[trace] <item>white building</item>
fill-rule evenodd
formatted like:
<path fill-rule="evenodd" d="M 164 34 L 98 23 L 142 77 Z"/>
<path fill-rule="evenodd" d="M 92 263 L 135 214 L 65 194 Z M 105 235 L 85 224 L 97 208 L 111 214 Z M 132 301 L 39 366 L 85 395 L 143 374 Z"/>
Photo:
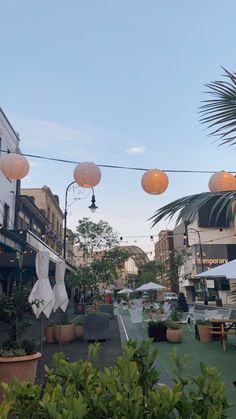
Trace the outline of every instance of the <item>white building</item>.
<path fill-rule="evenodd" d="M 6 178 L 0 170 L 0 225 L 8 229 L 14 229 L 15 209 L 16 191 L 17 185 L 17 181 L 12 181 Z M 7 154 L 3 151 L 8 151 L 15 152 L 19 147 L 19 136 L 14 130 L 1 108 L 0 109 L 0 161 Z"/>

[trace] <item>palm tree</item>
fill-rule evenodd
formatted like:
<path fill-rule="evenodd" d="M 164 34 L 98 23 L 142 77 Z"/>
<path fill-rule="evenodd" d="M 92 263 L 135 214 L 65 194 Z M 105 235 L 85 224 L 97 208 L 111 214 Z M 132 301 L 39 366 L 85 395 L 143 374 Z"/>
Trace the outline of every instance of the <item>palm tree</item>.
<path fill-rule="evenodd" d="M 207 93 L 212 97 L 208 100 L 204 100 L 200 110 L 201 117 L 200 118 L 201 123 L 207 124 L 210 131 L 210 135 L 216 136 L 221 145 L 236 145 L 236 75 L 223 68 L 225 74 L 226 80 L 212 82 L 205 85 L 208 89 Z M 178 213 L 176 224 L 183 222 L 192 222 L 196 217 L 200 208 L 208 204 L 212 205 L 211 211 L 209 215 L 209 220 L 214 214 L 214 218 L 216 225 L 218 219 L 223 212 L 225 215 L 227 224 L 234 221 L 236 213 L 235 203 L 236 201 L 236 191 L 229 191 L 227 192 L 208 192 L 187 196 L 176 200 L 160 208 L 150 219 L 152 222 L 152 227 L 163 219 L 171 219 Z"/>
<path fill-rule="evenodd" d="M 207 124 L 209 129 L 211 130 L 210 135 L 216 136 L 220 142 L 221 145 L 236 145 L 236 75 L 223 68 L 225 72 L 225 76 L 228 80 L 220 81 L 215 81 L 205 85 L 209 89 L 207 93 L 211 95 L 211 99 L 203 101 L 204 104 L 201 106 L 200 111 L 201 116 L 200 121 L 205 124 Z"/>

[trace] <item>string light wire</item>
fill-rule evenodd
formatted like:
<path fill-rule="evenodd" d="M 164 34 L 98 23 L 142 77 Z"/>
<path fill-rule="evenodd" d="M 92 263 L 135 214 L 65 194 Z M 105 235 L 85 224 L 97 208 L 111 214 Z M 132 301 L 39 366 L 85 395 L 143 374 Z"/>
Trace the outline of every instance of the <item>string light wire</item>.
<path fill-rule="evenodd" d="M 52 161 L 63 163 L 72 164 L 80 164 L 81 162 L 70 160 L 44 156 L 25 153 L 21 153 L 22 155 L 26 157 Z M 219 169 L 217 170 L 212 171 L 206 170 L 197 170 L 177 169 L 159 169 L 161 170 L 168 173 L 190 173 L 209 174 L 213 174 L 219 171 Z M 128 170 L 143 171 L 147 171 L 151 169 L 147 168 L 136 167 L 126 166 L 114 165 L 102 164 L 97 164 L 97 166 L 105 168 L 117 169 Z M 9 153 L 9 150 L 0 149 L 1 152 L 5 153 Z M 227 172 L 232 173 L 236 173 L 235 169 L 231 171 L 228 170 Z"/>

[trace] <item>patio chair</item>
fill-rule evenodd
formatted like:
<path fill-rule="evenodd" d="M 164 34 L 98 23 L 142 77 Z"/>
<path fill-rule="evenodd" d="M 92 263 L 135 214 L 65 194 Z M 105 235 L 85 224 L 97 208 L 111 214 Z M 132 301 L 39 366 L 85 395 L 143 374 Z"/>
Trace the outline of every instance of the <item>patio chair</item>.
<path fill-rule="evenodd" d="M 232 309 L 228 308 L 221 308 L 217 310 L 219 311 L 218 312 L 222 314 L 222 317 L 220 318 L 225 319 L 229 319 L 231 314 Z"/>
<path fill-rule="evenodd" d="M 181 314 L 180 312 L 181 319 L 180 317 L 180 322 L 183 324 L 188 324 L 189 322 L 190 317 L 190 313 L 188 312 L 182 312 Z"/>
<path fill-rule="evenodd" d="M 143 309 L 144 308 L 140 307 L 138 308 L 133 308 L 129 309 L 129 313 L 131 318 L 131 322 L 134 324 L 137 323 L 141 323 L 143 319 L 142 317 Z"/>

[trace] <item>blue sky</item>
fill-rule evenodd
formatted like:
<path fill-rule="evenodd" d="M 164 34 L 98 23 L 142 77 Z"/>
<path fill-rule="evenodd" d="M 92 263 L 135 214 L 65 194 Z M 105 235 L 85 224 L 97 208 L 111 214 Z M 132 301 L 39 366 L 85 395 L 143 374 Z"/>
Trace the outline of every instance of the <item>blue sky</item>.
<path fill-rule="evenodd" d="M 80 161 L 93 161 L 98 164 L 103 164 L 162 169 L 235 170 L 235 150 L 217 146 L 199 123 L 198 109 L 204 97 L 204 83 L 222 78 L 222 65 L 231 71 L 235 71 L 235 29 L 236 7 L 235 0 L 224 2 L 217 0 L 200 1 L 120 0 L 73 0 L 63 1 L 1 0 L 1 35 L 0 105 L 21 137 L 21 148 L 23 152 Z M 208 190 L 209 175 L 199 174 L 169 174 L 169 188 L 164 194 L 157 196 L 147 195 L 140 187 L 141 172 L 126 170 L 102 169 L 102 179 L 95 192 L 99 210 L 91 218 L 95 220 L 103 219 L 109 222 L 129 244 L 137 244 L 149 252 L 153 246 L 148 237 L 173 224 L 163 223 L 151 230 L 147 220 L 158 208 L 181 196 Z M 65 188 L 72 180 L 74 165 L 47 162 L 31 159 L 31 173 L 22 183 L 22 187 L 40 187 L 46 184 L 58 195 L 63 206 Z M 73 228 L 81 217 L 90 216 L 87 208 L 90 203 L 90 197 L 75 202 L 71 191 L 68 223 Z M 147 238 L 124 238 L 128 236 L 147 236 Z"/>

